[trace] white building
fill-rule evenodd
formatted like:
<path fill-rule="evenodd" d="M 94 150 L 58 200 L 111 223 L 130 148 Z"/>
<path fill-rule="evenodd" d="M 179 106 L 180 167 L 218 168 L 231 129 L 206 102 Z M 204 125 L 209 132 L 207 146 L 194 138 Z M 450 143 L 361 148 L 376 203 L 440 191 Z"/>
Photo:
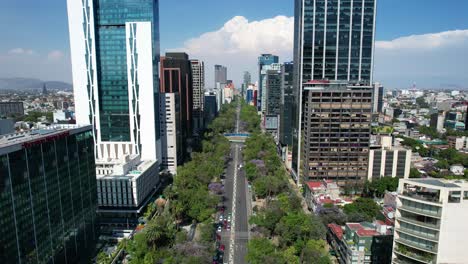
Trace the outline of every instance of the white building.
<path fill-rule="evenodd" d="M 375 149 L 370 149 L 369 152 L 368 180 L 371 181 L 374 179 L 378 179 L 382 177 L 396 177 L 405 179 L 409 177 L 412 153 L 411 149 L 407 149 L 400 147 L 393 147 L 392 145 L 391 136 L 380 136 L 380 148 Z"/>
<path fill-rule="evenodd" d="M 171 174 L 175 175 L 177 171 L 178 161 L 182 155 L 180 145 L 176 144 L 179 142 L 180 143 L 182 139 L 179 127 L 180 127 L 178 115 L 180 115 L 180 105 L 176 102 L 178 102 L 178 94 L 172 93 L 162 93 L 160 99 L 160 120 L 161 124 L 160 128 L 162 141 L 162 147 L 161 145 L 162 153 L 162 167 L 167 169 Z"/>
<path fill-rule="evenodd" d="M 464 181 L 452 181 L 437 179 L 406 179 L 399 182 L 393 252 L 393 263 L 431 263 L 435 264 L 450 263 L 457 264 L 467 263 L 468 257 L 467 247 L 468 243 L 468 226 L 466 222 L 468 215 L 468 183 Z"/>
<path fill-rule="evenodd" d="M 98 7 L 93 6 L 95 1 L 86 1 L 67 0 L 68 12 L 74 92 L 77 124 L 93 124 L 97 178 L 102 186 L 98 189 L 100 210 L 120 211 L 134 213 L 139 211 L 147 198 L 156 190 L 159 179 L 159 167 L 161 154 L 160 139 L 157 132 L 159 128 L 157 103 L 159 88 L 159 39 L 159 25 L 153 11 L 158 9 L 158 2 L 154 1 L 151 7 L 141 5 L 141 14 L 135 22 L 131 20 L 129 10 L 135 11 L 135 7 L 127 8 L 129 1 L 121 1 L 119 5 L 104 3 Z M 131 197 L 122 197 L 125 193 Z"/>

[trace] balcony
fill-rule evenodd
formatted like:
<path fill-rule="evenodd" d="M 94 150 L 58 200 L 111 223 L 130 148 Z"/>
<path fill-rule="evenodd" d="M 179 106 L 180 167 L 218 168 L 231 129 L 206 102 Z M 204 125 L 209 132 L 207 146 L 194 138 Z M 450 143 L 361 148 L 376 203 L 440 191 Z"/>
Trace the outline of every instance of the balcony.
<path fill-rule="evenodd" d="M 428 192 L 420 192 L 408 191 L 406 190 L 402 192 L 401 195 L 418 200 L 423 201 L 440 204 L 442 203 L 439 200 L 439 195 L 438 193 Z"/>
<path fill-rule="evenodd" d="M 413 242 L 402 238 L 399 238 L 395 240 L 395 241 L 406 246 L 417 249 L 418 250 L 434 254 L 437 254 L 437 246 L 435 246 L 425 245 Z"/>
<path fill-rule="evenodd" d="M 441 210 L 436 211 L 430 210 L 426 210 L 419 208 L 407 205 L 403 205 L 397 208 L 400 210 L 402 210 L 427 216 L 432 217 L 439 218 L 440 220 L 441 216 Z"/>
<path fill-rule="evenodd" d="M 404 257 L 402 258 L 393 259 L 393 263 L 404 264 L 409 263 L 413 264 L 415 262 L 413 261 L 405 260 L 408 259 L 414 260 L 420 263 L 430 264 L 435 263 L 435 255 L 434 255 L 430 253 L 423 252 L 419 252 L 419 253 L 414 251 L 410 248 L 406 246 L 401 244 L 397 244 L 395 249 L 394 247 L 394 253 L 399 256 L 400 256 Z"/>
<path fill-rule="evenodd" d="M 434 242 L 438 242 L 439 235 L 431 236 L 427 235 L 427 233 L 421 232 L 417 232 L 413 230 L 406 228 L 399 227 L 395 229 L 397 230 L 395 231 L 405 233 L 409 235 L 414 236 L 419 238 L 428 240 Z"/>
<path fill-rule="evenodd" d="M 415 219 L 407 217 L 402 216 L 398 216 L 397 219 L 397 220 L 420 226 L 431 229 L 439 231 L 440 225 L 439 223 L 434 223 L 419 221 Z"/>

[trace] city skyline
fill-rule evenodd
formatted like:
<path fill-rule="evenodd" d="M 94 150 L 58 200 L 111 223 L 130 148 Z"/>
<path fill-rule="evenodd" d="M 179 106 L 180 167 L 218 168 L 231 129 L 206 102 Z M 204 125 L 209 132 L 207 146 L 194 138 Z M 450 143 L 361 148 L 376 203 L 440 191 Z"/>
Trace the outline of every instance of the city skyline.
<path fill-rule="evenodd" d="M 466 63 L 458 59 L 468 52 L 468 20 L 462 12 L 468 4 L 460 0 L 455 4 L 439 7 L 436 1 L 425 1 L 424 12 L 419 11 L 417 1 L 405 4 L 406 12 L 395 12 L 404 1 L 380 1 L 377 13 L 377 27 L 381 29 L 376 33 L 376 48 L 375 81 L 379 81 L 389 88 L 407 88 L 415 84 L 421 88 L 468 88 L 468 77 L 464 76 L 462 71 Z M 208 70 L 215 64 L 222 64 L 231 69 L 229 79 L 233 79 L 237 87 L 241 86 L 243 70 L 255 72 L 255 68 L 252 64 L 261 53 L 274 53 L 281 57 L 283 61 L 292 61 L 292 51 L 293 1 L 278 1 L 263 9 L 261 13 L 242 7 L 243 2 L 228 3 L 229 10 L 219 11 L 216 5 L 210 6 L 211 0 L 198 4 L 188 3 L 174 5 L 168 2 L 161 2 L 161 52 L 176 50 L 186 51 L 192 58 L 204 61 Z M 0 46 L 0 78 L 15 77 L 27 77 L 71 82 L 71 66 L 66 21 L 66 4 L 55 0 L 45 3 L 23 6 L 19 3 L 7 3 L 0 13 L 2 17 L 12 22 L 21 34 L 3 28 L 12 23 L 5 23 L 0 27 L 8 36 Z M 200 21 L 197 17 L 197 12 L 187 12 L 184 7 L 190 6 L 189 10 L 199 10 L 204 8 L 216 14 L 211 21 Z M 187 16 L 175 24 L 168 22 L 171 12 L 182 12 Z M 43 17 L 32 10 L 48 8 L 55 22 Z M 213 83 L 213 72 L 207 71 L 206 83 Z M 216 49 L 229 51 L 226 55 L 221 57 L 215 53 Z M 188 28 L 182 22 L 187 20 L 198 21 Z M 440 23 L 431 23 L 431 17 L 437 16 L 442 18 Z M 262 6 L 266 1 L 257 1 L 248 5 Z M 16 15 L 18 10 L 24 11 L 29 18 Z M 250 41 L 235 41 L 246 37 Z M 211 41 L 218 37 L 219 43 Z M 248 70 L 242 65 L 250 65 Z M 268 33 L 273 26 L 275 31 Z M 46 23 L 48 30 L 43 29 Z M 254 75 L 253 82 L 258 79 Z"/>

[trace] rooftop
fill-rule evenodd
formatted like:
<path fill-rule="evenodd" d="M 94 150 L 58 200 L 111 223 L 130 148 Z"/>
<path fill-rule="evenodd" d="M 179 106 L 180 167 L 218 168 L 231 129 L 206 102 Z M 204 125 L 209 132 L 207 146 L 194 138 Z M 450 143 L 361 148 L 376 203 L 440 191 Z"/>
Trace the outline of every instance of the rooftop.
<path fill-rule="evenodd" d="M 462 180 L 447 180 L 441 179 L 427 178 L 424 178 L 420 179 L 411 179 L 405 180 L 410 183 L 412 182 L 416 184 L 422 184 L 431 185 L 436 187 L 449 188 L 460 188 L 464 185 L 468 185 L 468 183 Z"/>
<path fill-rule="evenodd" d="M 59 125 L 53 125 L 42 129 L 38 129 L 29 131 L 10 134 L 0 136 L 0 148 L 4 148 L 19 145 L 23 146 L 27 143 L 41 142 L 48 139 L 56 137 L 65 136 L 82 132 L 89 130 L 92 128 L 90 125 L 77 125 L 61 124 Z"/>

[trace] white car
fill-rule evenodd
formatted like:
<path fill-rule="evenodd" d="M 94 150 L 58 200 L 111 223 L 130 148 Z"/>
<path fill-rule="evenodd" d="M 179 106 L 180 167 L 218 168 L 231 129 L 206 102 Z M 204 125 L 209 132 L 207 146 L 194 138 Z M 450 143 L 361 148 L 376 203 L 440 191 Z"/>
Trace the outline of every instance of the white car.
<path fill-rule="evenodd" d="M 223 215 L 220 215 L 219 217 L 219 221 L 222 222 L 224 219 Z"/>
<path fill-rule="evenodd" d="M 231 220 L 231 216 L 228 216 L 227 220 L 230 224 Z"/>
<path fill-rule="evenodd" d="M 217 229 L 218 234 L 219 233 L 222 232 L 222 228 L 220 225 Z"/>

